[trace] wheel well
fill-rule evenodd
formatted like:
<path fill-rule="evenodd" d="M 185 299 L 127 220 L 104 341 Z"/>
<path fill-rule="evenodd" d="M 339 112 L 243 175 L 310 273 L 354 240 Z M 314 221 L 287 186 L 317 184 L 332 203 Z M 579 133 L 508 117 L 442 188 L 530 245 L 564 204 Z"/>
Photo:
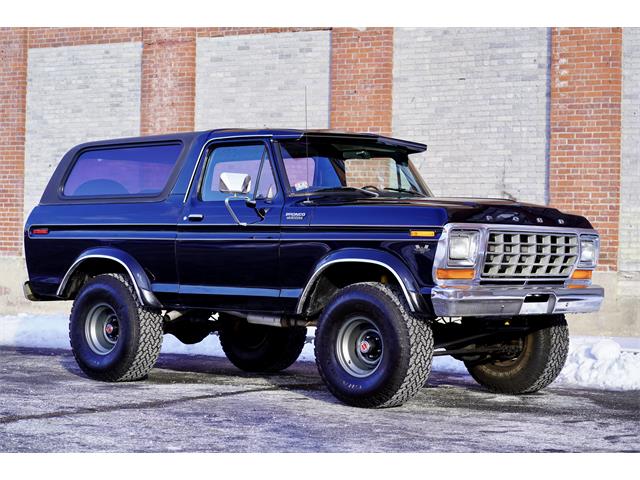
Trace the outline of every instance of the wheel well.
<path fill-rule="evenodd" d="M 129 277 L 129 273 L 123 265 L 114 260 L 106 258 L 88 258 L 78 265 L 67 282 L 62 293 L 63 297 L 70 300 L 74 299 L 77 294 L 82 287 L 89 279 L 101 274 L 110 273 L 121 273 Z"/>
<path fill-rule="evenodd" d="M 302 306 L 302 312 L 306 315 L 313 315 L 320 311 L 331 299 L 338 290 L 352 284 L 362 282 L 378 282 L 396 286 L 400 288 L 399 281 L 391 270 L 381 265 L 355 261 L 357 262 L 343 262 L 334 264 L 327 267 L 315 280 Z"/>

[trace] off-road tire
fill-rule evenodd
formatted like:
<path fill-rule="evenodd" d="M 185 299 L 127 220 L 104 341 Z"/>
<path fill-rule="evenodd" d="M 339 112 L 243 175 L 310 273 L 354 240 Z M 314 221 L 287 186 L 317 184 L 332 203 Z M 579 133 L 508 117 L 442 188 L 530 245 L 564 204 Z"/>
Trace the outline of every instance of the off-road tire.
<path fill-rule="evenodd" d="M 306 327 L 295 327 L 283 328 L 252 324 L 248 323 L 244 320 L 225 316 L 221 313 L 219 332 L 219 337 L 222 348 L 228 359 L 238 368 L 246 372 L 261 373 L 273 373 L 281 371 L 292 365 L 299 357 L 305 343 L 307 331 Z"/>
<path fill-rule="evenodd" d="M 318 323 L 315 340 L 315 350 L 316 362 L 321 376 L 327 387 L 335 397 L 348 405 L 365 408 L 381 408 L 399 406 L 417 394 L 424 385 L 430 373 L 433 354 L 433 336 L 430 324 L 414 315 L 400 292 L 388 285 L 374 282 L 362 282 L 345 287 L 336 294 L 325 308 Z M 375 370 L 363 378 L 355 376 L 344 367 L 339 358 L 338 345 L 340 332 L 346 322 L 359 316 L 365 318 L 378 330 L 384 346 L 382 355 Z"/>
<path fill-rule="evenodd" d="M 121 274 L 111 273 L 99 275 L 87 282 L 82 288 L 75 299 L 70 317 L 69 334 L 73 354 L 79 366 L 86 375 L 97 380 L 112 382 L 134 381 L 145 378 L 157 361 L 161 349 L 163 332 L 161 312 L 147 307 L 141 304 L 128 276 Z M 119 336 L 113 350 L 103 355 L 96 354 L 91 348 L 85 332 L 85 324 L 89 310 L 98 303 L 105 304 L 112 308 L 118 317 L 119 329 Z"/>
<path fill-rule="evenodd" d="M 568 354 L 569 344 L 569 333 L 566 320 L 562 314 L 537 317 L 532 323 L 537 323 L 541 326 L 535 329 L 526 335 L 523 340 L 523 350 L 515 359 L 503 361 L 492 361 L 481 363 L 469 361 L 464 363 L 472 377 L 480 384 L 493 392 L 508 394 L 524 394 L 536 392 L 552 383 L 560 373 L 565 363 Z"/>

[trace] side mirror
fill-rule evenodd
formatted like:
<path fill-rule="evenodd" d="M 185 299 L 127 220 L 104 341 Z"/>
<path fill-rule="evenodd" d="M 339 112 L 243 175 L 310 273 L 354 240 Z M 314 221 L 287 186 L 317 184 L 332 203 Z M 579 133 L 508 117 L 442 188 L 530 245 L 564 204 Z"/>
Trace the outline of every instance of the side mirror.
<path fill-rule="evenodd" d="M 246 194 L 251 190 L 251 178 L 249 174 L 241 173 L 223 172 L 220 175 L 219 191 L 225 193 L 230 193 L 235 195 Z"/>

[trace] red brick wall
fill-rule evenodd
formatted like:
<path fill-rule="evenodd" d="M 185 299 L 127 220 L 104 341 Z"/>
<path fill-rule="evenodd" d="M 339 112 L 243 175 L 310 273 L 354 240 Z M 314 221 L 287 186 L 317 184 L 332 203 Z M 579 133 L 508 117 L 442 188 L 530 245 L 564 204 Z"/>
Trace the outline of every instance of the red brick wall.
<path fill-rule="evenodd" d="M 347 28 L 334 28 L 332 32 L 331 85 L 331 113 L 330 124 L 332 128 L 350 131 L 366 131 L 388 135 L 392 133 L 393 28 L 368 28 L 363 31 Z"/>
<path fill-rule="evenodd" d="M 145 135 L 194 130 L 196 63 L 196 28 L 143 28 L 143 45 L 141 91 L 141 134 Z"/>
<path fill-rule="evenodd" d="M 100 27 L 78 27 L 76 28 L 29 28 L 29 48 L 38 48 L 68 46 L 92 44 L 99 44 L 142 41 L 142 28 Z"/>
<path fill-rule="evenodd" d="M 600 233 L 602 240 L 600 263 L 604 269 L 615 270 L 617 265 L 618 235 L 620 204 L 622 55 L 622 30 L 618 28 L 559 28 L 552 31 L 551 105 L 550 126 L 550 201 L 553 206 L 565 211 L 577 213 L 588 217 Z"/>
<path fill-rule="evenodd" d="M 25 121 L 26 110 L 27 60 L 27 29 L 0 28 L 0 255 L 21 255 L 22 251 L 24 166 Z"/>
<path fill-rule="evenodd" d="M 602 263 L 606 269 L 615 269 L 618 241 L 620 174 L 622 55 L 622 30 L 614 28 L 600 29 L 562 29 L 552 30 L 552 45 L 550 135 L 550 197 L 552 205 L 564 210 L 585 215 L 592 220 L 603 238 Z M 193 129 L 195 105 L 195 46 L 197 37 L 255 34 L 324 29 L 304 27 L 214 27 L 210 28 L 58 28 L 0 29 L 0 191 L 0 255 L 21 255 L 27 49 L 34 48 L 137 41 L 143 43 L 141 105 L 141 132 L 147 134 Z M 330 123 L 332 128 L 388 134 L 392 132 L 393 28 L 370 28 L 363 30 L 336 27 L 332 30 L 331 103 Z"/>

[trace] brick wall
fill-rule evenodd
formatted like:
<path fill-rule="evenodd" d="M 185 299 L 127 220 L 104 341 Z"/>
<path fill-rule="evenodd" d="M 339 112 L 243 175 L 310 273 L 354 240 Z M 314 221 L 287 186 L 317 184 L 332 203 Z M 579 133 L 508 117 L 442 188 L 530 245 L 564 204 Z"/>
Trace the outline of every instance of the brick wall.
<path fill-rule="evenodd" d="M 140 130 L 142 135 L 157 134 L 180 131 L 194 131 L 196 64 L 196 28 L 143 28 L 143 39 L 141 97 L 141 123 Z"/>
<path fill-rule="evenodd" d="M 26 122 L 24 214 L 25 218 L 38 201 L 53 171 L 64 153 L 76 144 L 90 140 L 138 135 L 140 131 L 140 75 L 142 46 L 140 42 L 127 43 L 95 44 L 47 48 L 30 48 L 28 55 L 28 80 Z"/>
<path fill-rule="evenodd" d="M 393 28 L 369 28 L 362 30 L 347 28 L 334 28 L 331 37 L 331 127 L 339 130 L 379 133 L 386 135 L 391 135 L 392 101 Z"/>
<path fill-rule="evenodd" d="M 22 228 L 24 165 L 25 114 L 26 88 L 26 67 L 27 53 L 26 30 L 20 29 L 0 28 L 0 173 L 0 256 L 9 255 L 20 255 L 22 251 Z"/>
<path fill-rule="evenodd" d="M 197 129 L 225 127 L 282 127 L 305 128 L 305 86 L 307 86 L 309 128 L 328 128 L 329 105 L 330 31 L 300 31 L 291 32 L 226 36 L 222 37 L 201 37 L 197 39 L 196 107 L 195 124 Z"/>
<path fill-rule="evenodd" d="M 623 93 L 622 116 L 622 153 L 621 176 L 621 197 L 619 255 L 619 270 L 640 272 L 640 28 L 625 28 L 623 32 Z"/>
<path fill-rule="evenodd" d="M 421 170 L 437 194 L 501 196 L 544 203 L 548 194 L 553 205 L 589 216 L 603 235 L 603 262 L 610 268 L 616 268 L 616 257 L 624 270 L 640 270 L 638 123 L 639 29 L 624 30 L 624 65 L 621 29 L 558 29 L 550 36 L 550 29 L 438 29 L 251 27 L 203 28 L 38 28 L 1 30 L 0 100 L 2 107 L 0 151 L 0 225 L 0 255 L 20 255 L 23 215 L 34 205 L 59 158 L 72 144 L 96 138 L 229 126 L 304 126 L 304 85 L 309 87 L 309 127 L 382 132 L 429 143 Z M 624 71 L 624 100 L 620 99 Z M 550 166 L 545 159 L 550 148 Z"/>
<path fill-rule="evenodd" d="M 603 269 L 616 269 L 617 263 L 620 198 L 622 55 L 622 30 L 618 28 L 560 28 L 552 31 L 551 103 L 550 128 L 550 201 L 552 205 L 568 212 L 574 212 L 588 217 L 600 232 L 602 244 L 600 260 Z"/>
<path fill-rule="evenodd" d="M 395 33 L 394 59 L 393 128 L 394 135 L 429 144 L 419 169 L 436 195 L 458 196 L 502 197 L 545 204 L 547 160 L 548 29 L 497 28 L 452 29 L 398 28 Z"/>
<path fill-rule="evenodd" d="M 48 48 L 70 46 L 132 42 L 139 42 L 142 38 L 142 28 L 98 27 L 52 28 L 43 27 L 43 28 L 28 28 L 29 48 Z"/>

